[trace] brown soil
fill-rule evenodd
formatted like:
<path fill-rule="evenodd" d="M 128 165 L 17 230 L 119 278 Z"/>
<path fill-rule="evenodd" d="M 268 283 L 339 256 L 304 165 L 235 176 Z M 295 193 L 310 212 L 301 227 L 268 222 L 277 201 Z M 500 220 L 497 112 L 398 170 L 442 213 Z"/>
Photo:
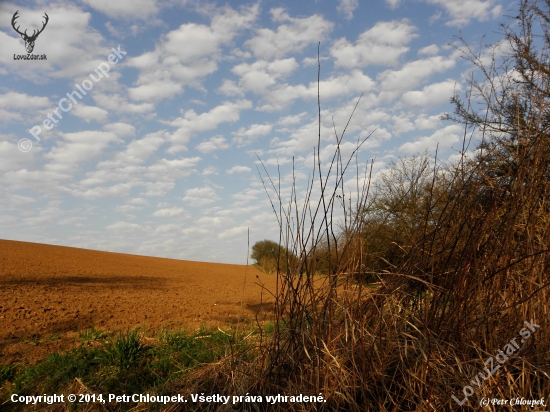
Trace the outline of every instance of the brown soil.
<path fill-rule="evenodd" d="M 152 331 L 173 327 L 196 328 L 202 324 L 212 327 L 225 327 L 242 321 L 263 320 L 270 316 L 273 300 L 269 292 L 275 290 L 275 276 L 269 276 L 250 266 L 208 263 L 141 256 L 14 241 L 0 240 L 0 355 L 1 363 L 16 361 L 33 361 L 51 352 L 69 347 L 77 342 L 79 332 L 93 326 L 102 330 L 111 331 L 139 327 Z"/>

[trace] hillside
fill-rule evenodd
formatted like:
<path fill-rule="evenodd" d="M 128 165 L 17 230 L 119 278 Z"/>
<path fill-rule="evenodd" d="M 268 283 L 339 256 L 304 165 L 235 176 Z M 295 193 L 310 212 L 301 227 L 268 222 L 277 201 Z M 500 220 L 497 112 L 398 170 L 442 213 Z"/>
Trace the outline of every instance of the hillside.
<path fill-rule="evenodd" d="M 226 326 L 244 319 L 252 320 L 261 306 L 261 316 L 267 315 L 274 299 L 257 284 L 264 284 L 268 290 L 275 290 L 275 277 L 266 275 L 249 265 L 243 294 L 246 266 L 188 261 L 105 252 L 74 248 L 6 240 L 0 240 L 0 356 L 6 359 L 34 358 L 72 343 L 80 331 L 92 326 L 106 330 L 123 330 L 140 326 L 152 331 L 175 326 L 194 328 L 204 324 L 211 326 Z"/>

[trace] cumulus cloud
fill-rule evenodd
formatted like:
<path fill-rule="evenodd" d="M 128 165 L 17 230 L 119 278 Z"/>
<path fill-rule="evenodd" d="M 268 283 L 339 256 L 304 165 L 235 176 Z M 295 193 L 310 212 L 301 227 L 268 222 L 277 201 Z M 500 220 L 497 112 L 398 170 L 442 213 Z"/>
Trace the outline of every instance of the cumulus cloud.
<path fill-rule="evenodd" d="M 154 212 L 152 216 L 159 217 L 178 217 L 186 213 L 185 209 L 176 207 L 171 207 L 173 208 L 168 208 L 160 209 Z"/>
<path fill-rule="evenodd" d="M 204 169 L 202 173 L 205 176 L 211 175 L 215 175 L 219 174 L 216 167 L 211 166 L 204 168 Z"/>
<path fill-rule="evenodd" d="M 253 124 L 247 128 L 242 127 L 237 131 L 232 133 L 235 136 L 232 141 L 236 142 L 240 146 L 246 145 L 251 143 L 259 137 L 267 135 L 272 131 L 272 125 L 268 124 Z"/>
<path fill-rule="evenodd" d="M 388 5 L 393 9 L 397 8 L 401 0 L 385 0 Z"/>
<path fill-rule="evenodd" d="M 120 113 L 143 114 L 155 111 L 155 105 L 151 103 L 143 103 L 139 104 L 131 103 L 124 97 L 117 93 L 109 94 L 109 95 L 102 93 L 94 93 L 93 97 L 97 105 L 109 111 Z"/>
<path fill-rule="evenodd" d="M 355 9 L 359 6 L 359 4 L 358 0 L 340 0 L 338 5 L 337 8 L 338 12 L 342 13 L 345 17 L 345 18 L 349 20 L 353 18 L 353 13 Z"/>
<path fill-rule="evenodd" d="M 216 227 L 226 223 L 230 222 L 230 219 L 223 217 L 202 217 L 196 222 L 202 227 Z"/>
<path fill-rule="evenodd" d="M 434 73 L 443 72 L 452 68 L 455 66 L 455 61 L 451 58 L 446 58 L 439 56 L 435 56 L 429 58 L 408 62 L 400 70 L 387 70 L 379 74 L 378 78 L 381 83 L 381 89 L 384 91 L 403 91 L 414 87 Z"/>
<path fill-rule="evenodd" d="M 246 173 L 251 172 L 251 168 L 246 166 L 240 166 L 236 165 L 238 166 L 234 166 L 226 171 L 227 174 L 244 173 Z"/>
<path fill-rule="evenodd" d="M 427 106 L 439 104 L 448 100 L 453 96 L 456 91 L 461 90 L 461 88 L 454 80 L 447 80 L 443 82 L 431 84 L 425 87 L 420 91 L 409 91 L 404 94 L 401 100 L 406 106 Z"/>
<path fill-rule="evenodd" d="M 278 120 L 277 124 L 284 126 L 293 125 L 301 122 L 302 120 L 307 114 L 306 112 L 303 112 L 296 115 L 290 115 L 283 117 Z"/>
<path fill-rule="evenodd" d="M 437 128 L 441 126 L 441 117 L 443 113 L 436 115 L 430 116 L 426 114 L 422 114 L 414 118 L 414 121 L 412 121 L 413 113 L 402 113 L 399 115 L 393 117 L 394 122 L 393 129 L 394 133 L 398 135 L 414 130 L 420 130 L 433 129 Z"/>
<path fill-rule="evenodd" d="M 163 133 L 153 133 L 147 135 L 140 139 L 131 141 L 127 146 L 125 150 L 117 153 L 113 160 L 113 164 L 120 166 L 124 166 L 140 164 L 146 161 L 152 154 L 156 152 L 161 145 L 165 142 L 165 137 Z"/>
<path fill-rule="evenodd" d="M 3 93 L 5 94 L 0 94 L 0 108 L 8 108 L 30 110 L 42 108 L 46 107 L 51 103 L 47 97 L 37 96 L 32 96 L 25 93 L 13 92 Z"/>
<path fill-rule="evenodd" d="M 147 197 L 164 195 L 174 188 L 176 179 L 183 179 L 197 172 L 195 168 L 201 159 L 200 157 L 172 159 L 159 159 L 152 156 L 165 141 L 165 133 L 160 132 L 147 135 L 139 140 L 135 140 L 127 144 L 125 150 L 116 153 L 111 160 L 107 160 L 99 163 L 96 170 L 87 173 L 85 178 L 79 182 L 79 187 L 74 192 L 74 196 L 88 197 L 92 196 L 96 198 L 104 196 L 123 195 L 128 195 L 131 189 L 139 187 L 143 189 L 142 195 Z M 127 203 L 133 205 L 147 205 L 146 199 L 140 198 Z M 153 159 L 149 164 L 145 163 L 151 158 Z M 113 181 L 114 185 L 108 186 Z"/>
<path fill-rule="evenodd" d="M 226 143 L 226 139 L 220 135 L 216 135 L 207 140 L 202 142 L 196 146 L 196 149 L 204 153 L 210 153 L 214 151 L 226 149 L 230 146 Z"/>
<path fill-rule="evenodd" d="M 144 231 L 144 228 L 138 224 L 120 221 L 119 221 L 107 226 L 107 229 L 110 230 L 117 232 L 139 232 Z"/>
<path fill-rule="evenodd" d="M 12 143 L 8 141 L 0 141 L 0 171 L 18 170 L 23 167 L 29 167 L 33 165 L 35 160 L 34 156 L 34 152 L 24 153 L 18 149 L 17 143 Z M 4 138 L 6 136 L 0 135 L 0 138 Z"/>
<path fill-rule="evenodd" d="M 202 188 L 195 188 L 186 190 L 185 195 L 182 200 L 192 206 L 203 206 L 217 202 L 220 198 L 215 192 L 214 188 L 208 187 Z"/>
<path fill-rule="evenodd" d="M 358 67 L 362 67 L 370 65 L 395 65 L 401 56 L 410 49 L 404 45 L 409 43 L 413 38 L 418 37 L 415 33 L 416 27 L 408 23 L 407 19 L 402 21 L 377 22 L 374 27 L 362 33 L 354 44 L 350 43 L 346 38 L 337 39 L 331 48 L 330 52 L 334 59 L 336 65 L 349 68 Z"/>
<path fill-rule="evenodd" d="M 90 189 L 83 191 L 74 191 L 73 193 L 75 196 L 93 200 L 97 199 L 113 197 L 128 197 L 130 194 L 132 186 L 129 184 L 119 183 L 114 185 L 106 187 L 98 187 Z"/>
<path fill-rule="evenodd" d="M 399 147 L 399 150 L 406 155 L 412 155 L 424 152 L 425 150 L 434 151 L 439 143 L 439 150 L 452 147 L 452 145 L 458 142 L 462 139 L 463 129 L 460 125 L 450 125 L 438 130 L 429 136 L 423 136 L 412 142 L 405 143 Z"/>
<path fill-rule="evenodd" d="M 227 96 L 239 96 L 243 97 L 244 93 L 241 87 L 238 86 L 235 82 L 231 80 L 225 79 L 222 84 L 217 90 L 217 92 L 223 94 Z"/>
<path fill-rule="evenodd" d="M 418 51 L 418 54 L 423 55 L 435 55 L 439 52 L 439 48 L 437 45 L 433 44 L 422 48 Z"/>
<path fill-rule="evenodd" d="M 259 9 L 258 4 L 248 7 L 244 7 L 237 11 L 228 6 L 217 9 L 216 13 L 212 18 L 210 25 L 191 23 L 182 24 L 179 28 L 166 34 L 154 50 L 128 60 L 128 65 L 139 69 L 140 73 L 135 87 L 129 89 L 129 96 L 135 100 L 159 100 L 172 97 L 177 94 L 183 92 L 185 86 L 191 86 L 198 87 L 202 78 L 218 70 L 217 61 L 221 59 L 221 47 L 230 43 L 239 32 L 250 26 L 257 17 Z"/>
<path fill-rule="evenodd" d="M 247 226 L 239 226 L 224 231 L 219 234 L 218 237 L 220 239 L 230 238 L 247 232 L 248 228 Z"/>
<path fill-rule="evenodd" d="M 265 28 L 257 29 L 257 36 L 245 42 L 245 43 L 253 52 L 258 57 L 262 59 L 269 59 L 280 58 L 291 53 L 299 52 L 306 48 L 308 45 L 323 41 L 325 37 L 332 29 L 333 23 L 316 14 L 312 16 L 304 18 L 292 18 L 285 12 L 283 8 L 273 8 L 271 11 L 273 21 L 277 23 L 286 23 L 279 26 L 276 31 Z"/>
<path fill-rule="evenodd" d="M 25 93 L 9 92 L 8 93 L 0 94 L 0 120 L 6 122 L 23 120 L 23 116 L 22 113 L 28 114 L 47 107 L 50 105 L 49 99 L 47 97 L 37 96 L 32 96 Z"/>
<path fill-rule="evenodd" d="M 49 153 L 45 154 L 44 157 L 51 160 L 52 163 L 59 167 L 63 165 L 74 166 L 92 159 L 100 155 L 111 143 L 120 142 L 120 140 L 115 134 L 110 132 L 90 131 L 81 131 L 83 132 L 65 133 L 61 133 L 63 140 L 57 142 L 57 145 L 51 149 Z"/>
<path fill-rule="evenodd" d="M 135 134 L 135 127 L 129 124 L 122 122 L 116 122 L 118 123 L 113 123 L 104 125 L 103 128 L 105 130 L 114 133 L 118 136 L 120 137 L 131 136 Z"/>
<path fill-rule="evenodd" d="M 135 18 L 144 20 L 150 18 L 158 12 L 157 4 L 157 0 L 135 0 L 131 2 L 123 2 L 107 0 L 81 0 L 87 5 L 103 13 L 112 18 L 122 19 Z"/>
<path fill-rule="evenodd" d="M 283 79 L 292 73 L 298 66 L 297 61 L 293 58 L 288 58 L 269 62 L 265 60 L 260 60 L 251 64 L 247 63 L 243 63 L 236 66 L 231 71 L 240 77 L 239 84 L 244 88 L 260 94 L 268 90 L 270 86 L 275 85 L 279 79 Z"/>
<path fill-rule="evenodd" d="M 446 25 L 460 27 L 468 25 L 473 18 L 481 22 L 486 21 L 490 19 L 499 17 L 502 13 L 502 6 L 498 4 L 497 5 L 495 0 L 463 0 L 459 1 L 453 0 L 425 0 L 429 3 L 441 6 L 445 9 L 450 18 Z"/>
<path fill-rule="evenodd" d="M 83 105 L 84 104 L 79 104 L 74 106 L 70 113 L 85 120 L 88 123 L 93 120 L 102 123 L 107 121 L 108 115 L 108 111 L 99 107 Z"/>
<path fill-rule="evenodd" d="M 266 111 L 282 110 L 296 99 L 316 99 L 319 85 L 323 98 L 333 98 L 357 91 L 366 91 L 372 89 L 376 83 L 359 69 L 355 69 L 348 73 L 340 73 L 320 82 L 312 81 L 306 86 L 302 84 L 291 85 L 283 81 L 297 66 L 294 58 L 271 61 L 258 61 L 251 64 L 245 63 L 235 66 L 232 71 L 241 77 L 239 84 L 243 89 L 249 90 L 263 97 L 266 102 L 259 110 Z"/>
<path fill-rule="evenodd" d="M 170 135 L 170 141 L 174 144 L 169 151 L 172 152 L 187 150 L 186 146 L 193 134 L 200 131 L 204 131 L 216 129 L 221 123 L 228 122 L 234 122 L 239 120 L 241 110 L 251 108 L 252 106 L 251 102 L 247 100 L 242 100 L 235 102 L 225 102 L 204 113 L 198 114 L 192 109 L 184 112 L 182 116 L 168 123 L 178 128 L 175 132 Z"/>

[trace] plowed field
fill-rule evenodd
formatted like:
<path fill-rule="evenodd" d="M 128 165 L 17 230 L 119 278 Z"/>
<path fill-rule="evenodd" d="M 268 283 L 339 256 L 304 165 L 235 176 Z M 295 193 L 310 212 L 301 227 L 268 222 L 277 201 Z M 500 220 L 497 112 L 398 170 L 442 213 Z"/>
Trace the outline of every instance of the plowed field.
<path fill-rule="evenodd" d="M 274 298 L 265 290 L 275 291 L 275 276 L 269 276 L 249 266 L 221 264 L 176 260 L 97 251 L 23 242 L 0 240 L 0 353 L 1 363 L 13 361 L 33 361 L 50 352 L 68 347 L 76 342 L 80 332 L 92 326 L 105 331 L 124 330 L 128 328 L 141 327 L 151 331 L 175 327 L 195 328 L 202 324 L 224 327 L 246 319 L 264 319 L 270 315 Z"/>

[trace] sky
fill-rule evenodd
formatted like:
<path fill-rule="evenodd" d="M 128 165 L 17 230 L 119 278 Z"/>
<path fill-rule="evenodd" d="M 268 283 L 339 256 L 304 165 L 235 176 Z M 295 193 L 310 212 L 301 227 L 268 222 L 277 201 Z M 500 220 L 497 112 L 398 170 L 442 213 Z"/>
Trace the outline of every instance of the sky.
<path fill-rule="evenodd" d="M 335 150 L 335 132 L 340 136 L 357 104 L 342 141 L 343 156 L 350 156 L 359 141 L 369 136 L 357 156 L 357 168 L 345 180 L 346 192 L 355 187 L 367 165 L 372 164 L 375 178 L 396 159 L 426 152 L 451 161 L 460 155 L 464 131 L 462 125 L 440 119 L 443 114 L 454 112 L 450 100 L 454 93 L 464 95 L 472 66 L 462 56 L 458 35 L 474 48 L 500 40 L 499 25 L 517 10 L 517 3 L 503 0 L 326 0 L 280 1 L 106 0 L 0 2 L 0 238 L 187 260 L 245 264 L 249 231 L 251 245 L 262 239 L 279 240 L 277 221 L 260 176 L 281 177 L 282 200 L 288 201 L 294 176 L 299 197 L 303 195 L 313 167 L 313 153 L 319 137 L 318 86 L 321 106 L 321 161 L 325 172 Z M 16 11 L 15 28 L 30 36 L 48 22 L 35 40 L 33 55 L 47 59 L 25 60 L 26 44 L 11 24 Z M 317 85 L 319 49 L 320 81 Z"/>

